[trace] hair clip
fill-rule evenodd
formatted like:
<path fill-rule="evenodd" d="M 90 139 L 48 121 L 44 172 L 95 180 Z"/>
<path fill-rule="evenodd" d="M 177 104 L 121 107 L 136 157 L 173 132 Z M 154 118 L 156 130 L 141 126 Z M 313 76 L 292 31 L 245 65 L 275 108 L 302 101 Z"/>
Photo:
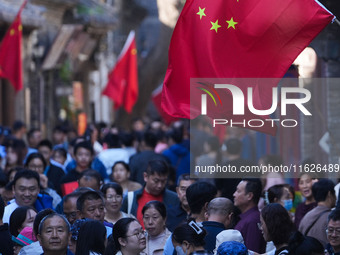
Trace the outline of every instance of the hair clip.
<path fill-rule="evenodd" d="M 203 232 L 202 228 L 199 227 L 196 222 L 192 221 L 190 221 L 188 225 L 198 234 L 202 233 Z"/>

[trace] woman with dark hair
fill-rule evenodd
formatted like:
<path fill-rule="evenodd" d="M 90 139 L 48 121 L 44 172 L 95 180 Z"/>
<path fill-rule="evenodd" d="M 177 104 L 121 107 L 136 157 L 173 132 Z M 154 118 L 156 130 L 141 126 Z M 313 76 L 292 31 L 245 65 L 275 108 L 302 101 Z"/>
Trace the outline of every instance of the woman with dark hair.
<path fill-rule="evenodd" d="M 6 140 L 5 141 L 3 145 L 4 145 L 6 152 L 6 164 L 4 169 L 4 173 L 7 174 L 10 169 L 17 166 L 23 166 L 25 157 L 26 157 L 27 151 L 27 147 L 24 141 L 20 139 L 11 138 Z"/>
<path fill-rule="evenodd" d="M 130 176 L 130 169 L 128 164 L 123 161 L 116 161 L 112 168 L 112 172 L 111 179 L 121 185 L 124 194 L 130 191 L 134 191 L 142 188 L 142 184 L 129 180 Z"/>
<path fill-rule="evenodd" d="M 132 218 L 122 218 L 116 222 L 116 223 L 113 227 L 112 233 L 113 243 L 109 246 L 110 250 L 115 250 L 112 254 L 123 255 L 138 255 L 145 249 L 146 245 L 145 232 L 141 226 L 136 219 Z"/>
<path fill-rule="evenodd" d="M 301 235 L 303 234 L 297 231 L 292 236 L 289 241 L 288 245 L 288 249 L 289 255 L 324 255 L 325 253 L 323 245 L 316 239 L 312 237 Z"/>
<path fill-rule="evenodd" d="M 9 224 L 9 229 L 11 234 L 16 237 L 20 232 L 22 230 L 26 227 L 30 227 L 33 228 L 33 224 L 35 217 L 37 214 L 37 212 L 35 208 L 28 206 L 22 206 L 17 208 L 12 212 L 12 213 L 10 217 Z"/>
<path fill-rule="evenodd" d="M 80 228 L 79 233 L 76 244 L 76 251 L 75 255 L 100 255 L 104 254 L 106 241 L 106 229 L 104 225 L 100 222 L 96 220 L 90 220 L 83 223 Z"/>
<path fill-rule="evenodd" d="M 178 255 L 211 255 L 214 253 L 204 250 L 206 231 L 202 228 L 193 220 L 188 223 L 184 223 L 178 226 L 174 231 L 172 235 L 172 242 Z"/>
<path fill-rule="evenodd" d="M 278 184 L 269 188 L 267 192 L 265 194 L 265 200 L 266 204 L 273 203 L 278 203 L 282 205 L 287 211 L 291 210 L 293 206 L 294 194 L 291 193 L 290 189 L 290 185 L 286 184 Z"/>
<path fill-rule="evenodd" d="M 298 186 L 302 196 L 305 198 L 305 201 L 299 204 L 296 209 L 294 223 L 297 229 L 298 229 L 299 226 L 302 219 L 306 214 L 317 206 L 317 202 L 316 202 L 312 193 L 312 187 L 314 183 L 318 181 L 311 173 L 305 173 L 301 174 L 298 180 Z"/>
<path fill-rule="evenodd" d="M 260 218 L 261 224 L 260 222 L 259 227 L 262 232 L 264 238 L 266 242 L 272 241 L 276 249 L 275 251 L 275 255 L 279 255 L 288 254 L 287 249 L 289 238 L 294 230 L 294 225 L 286 209 L 281 205 L 277 203 L 271 203 L 263 208 L 261 212 Z"/>
<path fill-rule="evenodd" d="M 44 170 L 45 170 L 47 165 L 45 160 L 42 154 L 38 153 L 31 153 L 27 158 L 25 163 L 25 167 L 29 169 L 38 173 L 40 178 L 40 184 L 43 189 L 43 192 L 47 193 L 49 195 L 53 198 L 53 207 L 56 208 L 57 206 L 62 200 L 58 193 L 53 189 L 55 188 L 52 183 L 52 182 L 49 181 L 47 176 L 44 174 Z"/>
<path fill-rule="evenodd" d="M 106 209 L 105 220 L 110 223 L 115 224 L 118 220 L 122 218 L 131 217 L 133 218 L 133 216 L 121 211 L 123 192 L 122 188 L 119 184 L 114 182 L 109 182 L 111 183 L 104 184 L 101 189 L 101 191 L 104 195 L 105 199 L 105 207 Z"/>
<path fill-rule="evenodd" d="M 151 255 L 163 254 L 164 247 L 167 240 L 171 233 L 166 227 L 166 208 L 163 202 L 156 201 L 150 201 L 144 206 L 142 210 L 143 218 L 143 222 L 146 230 L 148 234 L 146 240 L 146 254 Z"/>

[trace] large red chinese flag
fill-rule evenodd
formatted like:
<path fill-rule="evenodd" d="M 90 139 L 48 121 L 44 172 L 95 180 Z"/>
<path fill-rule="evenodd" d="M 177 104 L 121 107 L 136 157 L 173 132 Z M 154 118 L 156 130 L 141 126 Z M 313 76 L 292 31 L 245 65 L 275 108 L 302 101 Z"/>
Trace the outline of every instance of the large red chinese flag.
<path fill-rule="evenodd" d="M 190 78 L 279 78 L 283 76 L 298 55 L 326 25 L 335 17 L 315 0 L 228 0 L 187 0 L 174 30 L 169 49 L 169 63 L 164 82 L 162 97 L 162 106 L 165 112 L 173 116 L 184 118 L 194 118 L 199 115 L 199 111 L 192 111 L 190 104 Z M 271 86 L 268 91 L 256 84 L 253 88 L 254 105 L 271 106 Z M 229 114 L 232 109 L 226 109 Z M 246 88 L 240 88 L 243 92 Z"/>
<path fill-rule="evenodd" d="M 0 45 L 0 77 L 3 78 L 8 79 L 11 83 L 16 91 L 20 91 L 23 87 L 22 61 L 22 53 L 21 49 L 22 41 L 22 34 L 21 13 L 23 9 L 27 2 L 26 0 L 22 5 L 18 13 L 13 22 L 7 31 Z"/>
<path fill-rule="evenodd" d="M 138 94 L 138 80 L 137 57 L 137 52 L 136 48 L 135 35 L 134 31 L 131 31 L 120 55 L 115 66 L 109 75 L 108 82 L 105 89 L 103 90 L 102 94 L 107 96 L 114 101 L 114 106 L 116 110 L 120 107 L 123 106 L 128 113 L 130 113 L 137 100 Z"/>

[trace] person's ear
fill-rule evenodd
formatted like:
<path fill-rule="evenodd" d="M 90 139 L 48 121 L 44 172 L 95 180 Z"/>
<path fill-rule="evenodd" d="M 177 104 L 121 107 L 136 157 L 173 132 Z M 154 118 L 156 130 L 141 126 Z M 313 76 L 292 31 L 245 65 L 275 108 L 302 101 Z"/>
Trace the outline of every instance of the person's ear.
<path fill-rule="evenodd" d="M 125 247 L 127 243 L 125 239 L 125 238 L 120 237 L 119 239 L 118 237 L 118 240 L 119 244 L 123 247 Z"/>
<path fill-rule="evenodd" d="M 187 254 L 190 246 L 190 243 L 185 240 L 184 240 L 182 244 L 182 248 L 185 253 Z M 184 249 L 185 247 L 185 251 Z"/>
<path fill-rule="evenodd" d="M 254 200 L 253 199 L 254 195 L 253 192 L 249 192 L 248 191 L 247 196 L 248 201 Z"/>

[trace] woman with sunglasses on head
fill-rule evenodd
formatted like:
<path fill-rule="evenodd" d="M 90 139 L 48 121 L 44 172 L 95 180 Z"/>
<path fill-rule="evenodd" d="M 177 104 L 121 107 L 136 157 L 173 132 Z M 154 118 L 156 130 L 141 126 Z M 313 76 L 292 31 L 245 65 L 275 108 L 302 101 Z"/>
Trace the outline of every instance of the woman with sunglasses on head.
<path fill-rule="evenodd" d="M 123 218 L 118 220 L 114 226 L 112 232 L 112 240 L 113 238 L 112 247 L 110 245 L 110 250 L 114 249 L 112 254 L 123 255 L 139 255 L 145 249 L 146 245 L 145 231 L 143 229 L 136 219 L 132 218 Z M 104 254 L 107 254 L 106 250 Z"/>
<path fill-rule="evenodd" d="M 143 217 L 143 221 L 145 228 L 147 232 L 146 243 L 146 250 L 145 250 L 148 255 L 162 255 L 164 248 L 166 242 L 171 233 L 166 227 L 166 208 L 163 202 L 156 201 L 150 201 L 143 207 L 142 211 Z"/>
<path fill-rule="evenodd" d="M 184 223 L 178 226 L 174 231 L 172 235 L 172 242 L 178 255 L 212 255 L 213 253 L 204 249 L 205 242 L 204 239 L 207 233 L 203 228 L 199 226 L 196 222 L 192 220 L 188 223 Z"/>

